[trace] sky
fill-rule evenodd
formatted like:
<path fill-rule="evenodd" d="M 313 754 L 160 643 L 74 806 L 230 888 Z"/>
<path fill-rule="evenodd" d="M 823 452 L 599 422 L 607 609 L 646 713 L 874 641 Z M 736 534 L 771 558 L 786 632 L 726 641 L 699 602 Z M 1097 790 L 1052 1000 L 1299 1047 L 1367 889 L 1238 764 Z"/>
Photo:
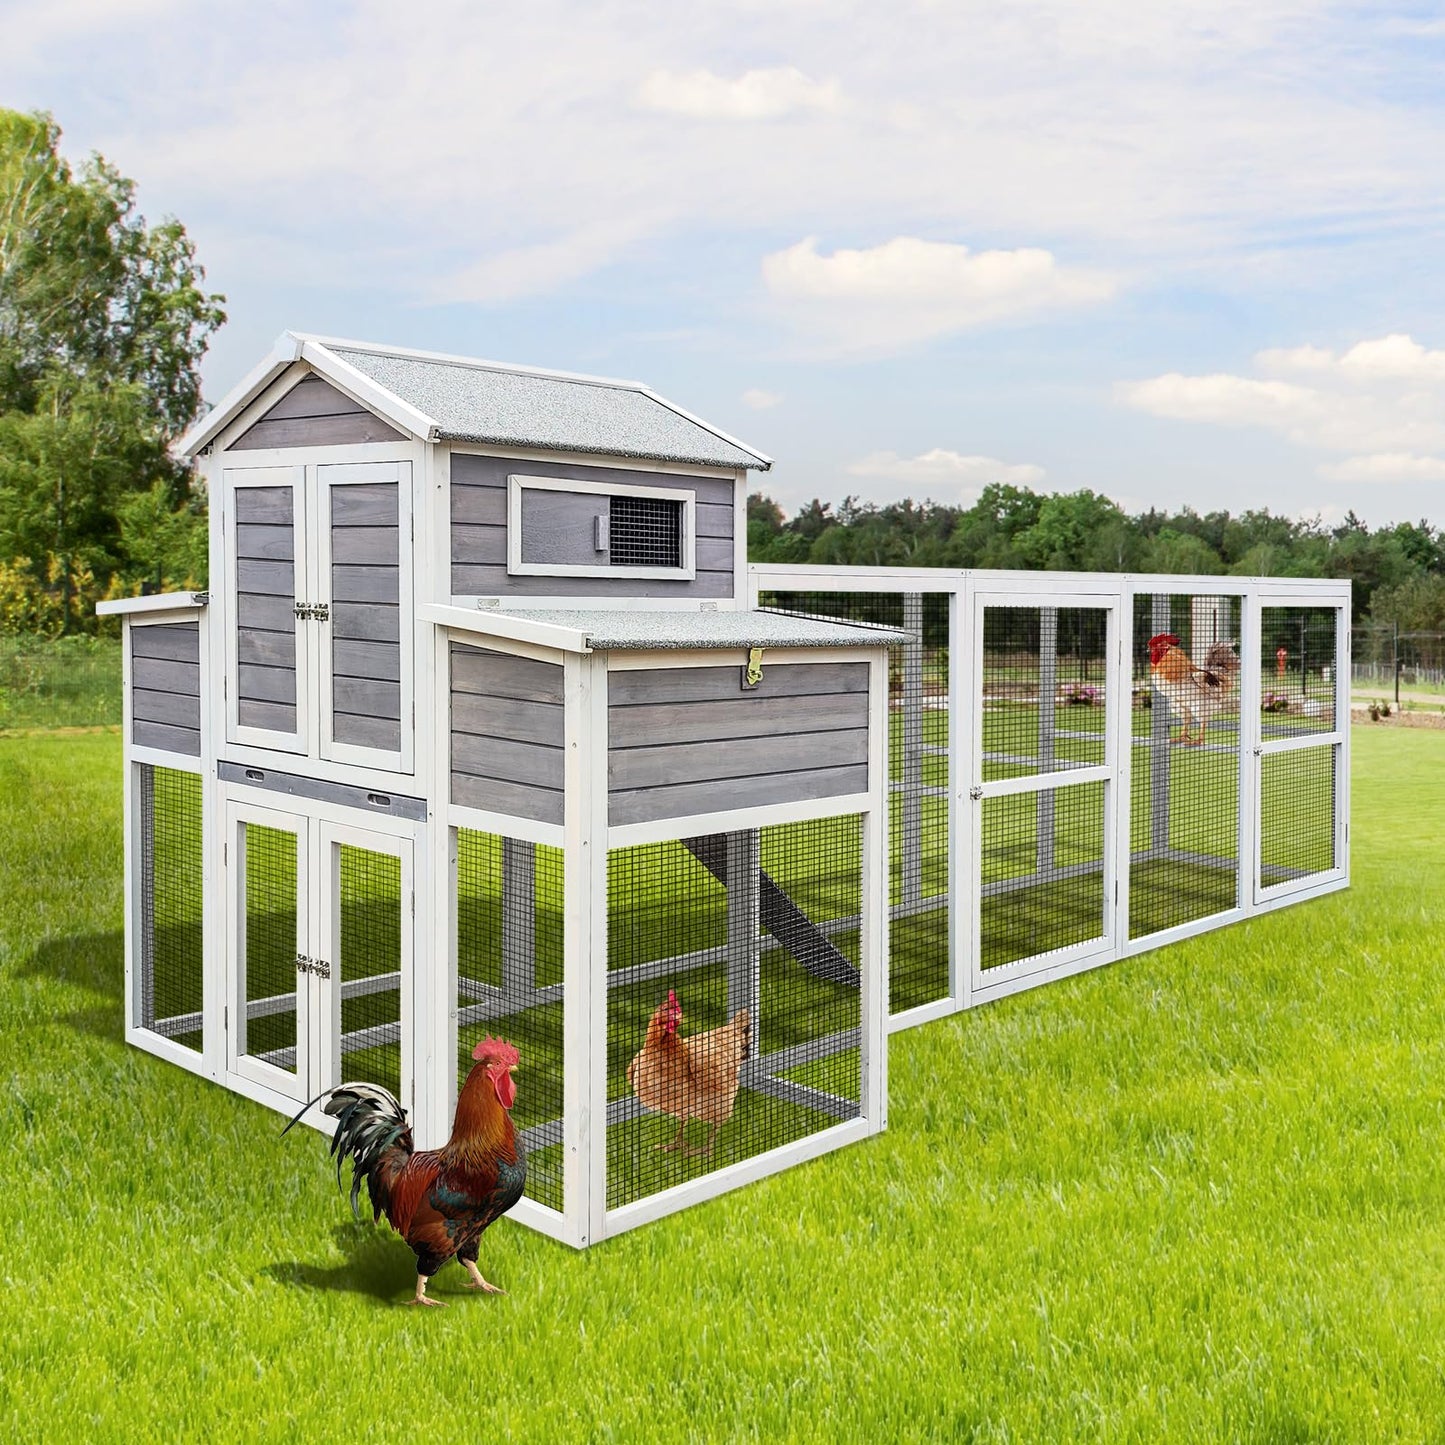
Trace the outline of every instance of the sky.
<path fill-rule="evenodd" d="M 748 0 L 669 7 L 627 0 L 199 5 L 177 0 L 0 0 L 0 105 L 53 113 L 74 161 L 96 150 L 136 181 L 144 214 L 180 217 L 230 315 L 203 368 L 208 399 L 224 396 L 285 328 L 639 380 L 776 459 L 760 486 L 791 511 L 814 497 L 968 503 L 988 481 L 1106 493 L 1127 508 L 1260 508 L 1335 522 L 1351 510 L 1374 525 L 1445 515 L 1445 4 L 1333 4 L 1318 0 L 859 0 Z"/>

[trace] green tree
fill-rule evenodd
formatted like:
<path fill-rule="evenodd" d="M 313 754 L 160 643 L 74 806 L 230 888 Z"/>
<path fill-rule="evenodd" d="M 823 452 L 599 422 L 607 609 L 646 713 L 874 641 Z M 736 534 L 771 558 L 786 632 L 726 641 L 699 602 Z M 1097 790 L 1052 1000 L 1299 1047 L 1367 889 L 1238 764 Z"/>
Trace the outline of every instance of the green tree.
<path fill-rule="evenodd" d="M 180 223 L 169 219 L 151 227 L 135 210 L 135 185 L 96 155 L 76 172 L 60 153 L 60 129 L 50 117 L 0 110 L 0 558 L 26 563 L 32 575 L 58 575 L 67 626 L 88 618 L 89 603 L 116 578 L 128 584 L 190 570 L 192 557 L 166 564 L 154 555 L 158 535 L 178 539 L 197 510 L 188 473 L 170 459 L 166 446 L 201 410 L 199 366 L 209 336 L 224 320 L 220 296 L 206 292 L 192 244 Z M 125 500 L 160 487 L 155 503 L 170 522 L 159 530 L 142 525 L 143 506 Z"/>

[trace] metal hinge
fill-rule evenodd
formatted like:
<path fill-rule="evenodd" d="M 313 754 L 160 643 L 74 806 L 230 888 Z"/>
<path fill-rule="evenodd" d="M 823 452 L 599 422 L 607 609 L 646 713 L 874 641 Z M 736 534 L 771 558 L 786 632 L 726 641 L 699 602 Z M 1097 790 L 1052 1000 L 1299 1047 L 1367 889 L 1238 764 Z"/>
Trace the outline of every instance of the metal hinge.
<path fill-rule="evenodd" d="M 748 650 L 748 660 L 743 670 L 742 679 L 742 687 L 746 690 L 755 689 L 762 679 L 763 671 L 762 661 L 764 648 L 754 647 Z"/>

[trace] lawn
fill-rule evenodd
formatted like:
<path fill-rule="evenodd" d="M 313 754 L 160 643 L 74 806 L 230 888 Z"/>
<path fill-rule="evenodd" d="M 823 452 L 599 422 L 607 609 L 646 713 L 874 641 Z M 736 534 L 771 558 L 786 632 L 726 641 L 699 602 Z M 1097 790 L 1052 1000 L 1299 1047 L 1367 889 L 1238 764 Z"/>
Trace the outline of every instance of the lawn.
<path fill-rule="evenodd" d="M 1356 729 L 1354 889 L 892 1037 L 887 1133 L 577 1255 L 504 1220 L 484 1241 L 483 1268 L 512 1294 L 475 1298 L 449 1268 L 431 1291 L 454 1306 L 442 1313 L 399 1308 L 412 1283 L 411 1253 L 385 1231 L 352 1222 L 316 1135 L 279 1137 L 276 1115 L 121 1044 L 120 742 L 115 734 L 0 739 L 0 1121 L 14 1173 L 0 1200 L 7 1324 L 0 1362 L 0 1418 L 11 1437 L 392 1439 L 405 1432 L 530 1439 L 1439 1440 L 1445 1384 L 1445 993 L 1440 985 L 1445 920 L 1445 733 Z"/>

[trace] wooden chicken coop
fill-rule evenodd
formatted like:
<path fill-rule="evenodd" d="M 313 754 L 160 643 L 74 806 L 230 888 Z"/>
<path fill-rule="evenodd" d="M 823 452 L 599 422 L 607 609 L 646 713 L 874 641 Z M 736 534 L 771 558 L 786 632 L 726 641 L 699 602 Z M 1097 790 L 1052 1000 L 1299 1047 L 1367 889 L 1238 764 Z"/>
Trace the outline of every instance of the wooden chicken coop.
<path fill-rule="evenodd" d="M 1348 870 L 1347 583 L 747 566 L 747 477 L 770 460 L 639 385 L 290 334 L 183 442 L 211 495 L 210 592 L 105 604 L 124 619 L 128 1041 L 284 1113 L 345 1078 L 386 1085 L 412 1114 L 420 1146 L 443 1143 L 476 1039 L 499 1033 L 521 1050 L 514 1119 L 529 1154 L 527 1193 L 512 1217 L 579 1247 L 884 1128 L 887 1032 L 1345 884 Z M 633 1087 L 655 1012 L 675 999 L 685 1041 L 740 1030 L 747 1043 L 708 1108 L 669 1112 L 676 1090 Z M 1147 644 L 1167 632 L 1190 668 L 1224 642 L 1241 661 L 1186 741 Z"/>

